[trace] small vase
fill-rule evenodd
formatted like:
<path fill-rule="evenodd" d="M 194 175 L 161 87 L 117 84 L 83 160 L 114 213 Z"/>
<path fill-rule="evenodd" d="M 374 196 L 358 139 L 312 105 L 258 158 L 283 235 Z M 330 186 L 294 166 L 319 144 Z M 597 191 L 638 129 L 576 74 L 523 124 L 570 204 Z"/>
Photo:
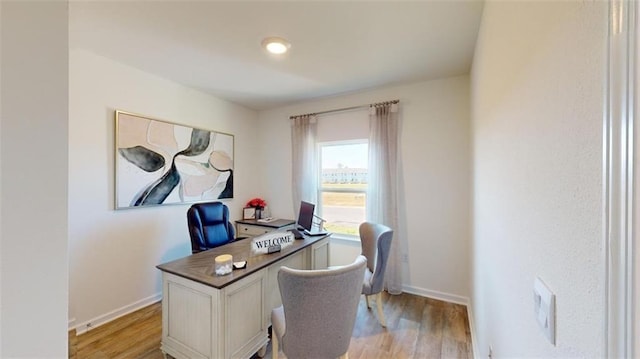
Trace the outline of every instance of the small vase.
<path fill-rule="evenodd" d="M 256 208 L 255 213 L 255 219 L 257 220 L 262 218 L 262 209 L 260 208 Z"/>

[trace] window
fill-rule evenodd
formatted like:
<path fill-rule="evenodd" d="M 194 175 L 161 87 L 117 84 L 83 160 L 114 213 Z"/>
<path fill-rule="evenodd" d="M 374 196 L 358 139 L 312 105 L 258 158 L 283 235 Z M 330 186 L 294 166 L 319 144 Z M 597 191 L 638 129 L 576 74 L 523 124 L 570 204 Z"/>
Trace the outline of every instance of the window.
<path fill-rule="evenodd" d="M 325 227 L 328 231 L 338 234 L 353 236 L 358 236 L 358 227 L 366 219 L 366 198 L 368 167 L 368 144 L 366 140 L 327 142 L 319 144 L 320 166 L 319 197 L 318 215 L 326 220 Z"/>

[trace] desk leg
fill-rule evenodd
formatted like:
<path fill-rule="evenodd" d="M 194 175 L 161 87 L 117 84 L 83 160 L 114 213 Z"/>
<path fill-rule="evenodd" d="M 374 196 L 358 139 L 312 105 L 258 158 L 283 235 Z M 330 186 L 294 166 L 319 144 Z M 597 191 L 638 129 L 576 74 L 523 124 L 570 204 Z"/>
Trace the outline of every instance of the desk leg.
<path fill-rule="evenodd" d="M 267 349 L 267 345 L 269 344 L 266 344 L 262 347 L 261 347 L 257 353 L 257 355 L 261 358 L 262 358 L 266 355 Z"/>

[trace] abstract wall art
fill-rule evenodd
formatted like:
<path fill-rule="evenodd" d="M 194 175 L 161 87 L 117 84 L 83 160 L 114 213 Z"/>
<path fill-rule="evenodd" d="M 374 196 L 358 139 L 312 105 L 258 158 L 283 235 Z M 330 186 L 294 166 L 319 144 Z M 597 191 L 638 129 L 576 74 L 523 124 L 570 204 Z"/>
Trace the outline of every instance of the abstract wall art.
<path fill-rule="evenodd" d="M 122 111 L 115 111 L 116 135 L 115 152 L 115 178 L 116 209 L 195 202 L 205 200 L 212 200 L 233 198 L 234 144 L 234 135 L 180 125 Z"/>

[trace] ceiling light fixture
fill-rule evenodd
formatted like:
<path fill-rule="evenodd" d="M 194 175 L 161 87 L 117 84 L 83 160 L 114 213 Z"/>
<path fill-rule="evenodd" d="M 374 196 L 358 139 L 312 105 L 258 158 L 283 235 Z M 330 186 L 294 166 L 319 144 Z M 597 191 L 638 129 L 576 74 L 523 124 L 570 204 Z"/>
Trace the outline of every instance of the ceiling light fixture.
<path fill-rule="evenodd" d="M 282 38 L 276 37 L 267 37 L 262 41 L 262 45 L 269 53 L 276 54 L 283 54 L 287 52 L 292 45 L 286 40 Z"/>

